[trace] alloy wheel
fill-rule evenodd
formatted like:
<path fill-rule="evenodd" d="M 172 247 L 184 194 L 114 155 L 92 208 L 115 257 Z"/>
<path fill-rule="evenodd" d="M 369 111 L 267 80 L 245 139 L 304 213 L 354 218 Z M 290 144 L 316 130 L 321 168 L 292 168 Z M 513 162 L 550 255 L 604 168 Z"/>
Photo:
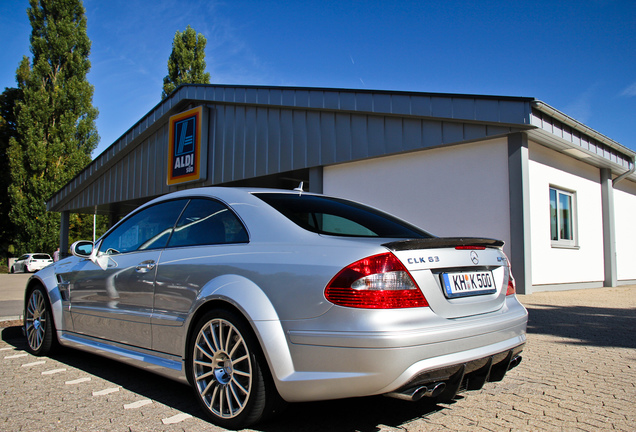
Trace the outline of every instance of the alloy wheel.
<path fill-rule="evenodd" d="M 253 385 L 253 367 L 249 348 L 244 338 L 235 326 L 228 320 L 216 318 L 207 322 L 198 333 L 195 343 L 193 354 L 193 372 L 196 388 L 202 400 L 212 414 L 223 419 L 231 419 L 241 414 L 250 399 Z"/>
<path fill-rule="evenodd" d="M 44 341 L 47 322 L 47 308 L 45 299 L 41 291 L 37 289 L 34 289 L 31 294 L 28 301 L 25 314 L 25 326 L 28 343 L 30 348 L 34 351 L 40 350 Z"/>

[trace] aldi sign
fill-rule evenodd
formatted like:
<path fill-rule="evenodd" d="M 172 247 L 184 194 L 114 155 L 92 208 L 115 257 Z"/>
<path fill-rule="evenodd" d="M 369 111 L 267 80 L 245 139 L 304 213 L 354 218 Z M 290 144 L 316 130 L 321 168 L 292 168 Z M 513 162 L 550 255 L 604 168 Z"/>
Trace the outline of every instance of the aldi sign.
<path fill-rule="evenodd" d="M 201 106 L 170 117 L 169 124 L 169 144 L 167 185 L 172 185 L 189 182 L 205 180 L 207 168 L 207 150 L 208 112 L 207 108 Z"/>

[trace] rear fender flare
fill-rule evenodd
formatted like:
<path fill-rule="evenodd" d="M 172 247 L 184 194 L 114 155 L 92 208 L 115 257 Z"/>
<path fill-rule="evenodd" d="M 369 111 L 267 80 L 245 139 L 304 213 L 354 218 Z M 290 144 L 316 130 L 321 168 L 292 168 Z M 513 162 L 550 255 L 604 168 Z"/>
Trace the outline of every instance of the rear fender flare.
<path fill-rule="evenodd" d="M 196 323 L 192 318 L 200 315 L 199 311 L 211 302 L 220 301 L 230 304 L 242 314 L 252 328 L 262 348 L 275 382 L 282 380 L 294 372 L 293 364 L 287 343 L 287 339 L 279 318 L 271 302 L 265 293 L 252 281 L 242 276 L 229 274 L 217 277 L 206 284 L 200 292 L 194 307 L 186 323 L 187 328 L 191 330 Z"/>

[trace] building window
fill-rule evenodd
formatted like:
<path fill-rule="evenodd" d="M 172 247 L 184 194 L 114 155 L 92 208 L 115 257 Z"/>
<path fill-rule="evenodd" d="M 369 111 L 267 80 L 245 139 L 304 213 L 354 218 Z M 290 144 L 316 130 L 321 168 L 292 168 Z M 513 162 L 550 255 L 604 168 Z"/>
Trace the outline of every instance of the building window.
<path fill-rule="evenodd" d="M 576 230 L 575 193 L 566 191 L 551 187 L 550 190 L 550 212 L 551 240 L 553 246 L 576 247 Z"/>

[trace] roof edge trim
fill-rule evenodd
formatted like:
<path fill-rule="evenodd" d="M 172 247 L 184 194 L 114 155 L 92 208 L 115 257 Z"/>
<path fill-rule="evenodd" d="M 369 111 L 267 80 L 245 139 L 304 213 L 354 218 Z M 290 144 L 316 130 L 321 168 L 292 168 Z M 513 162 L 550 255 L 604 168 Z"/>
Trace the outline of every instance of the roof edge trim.
<path fill-rule="evenodd" d="M 606 145 L 624 153 L 627 155 L 632 156 L 636 155 L 636 153 L 627 147 L 617 142 L 573 118 L 540 100 L 535 100 L 531 102 L 531 106 L 546 114 L 553 117 L 557 120 L 593 138 Z"/>

